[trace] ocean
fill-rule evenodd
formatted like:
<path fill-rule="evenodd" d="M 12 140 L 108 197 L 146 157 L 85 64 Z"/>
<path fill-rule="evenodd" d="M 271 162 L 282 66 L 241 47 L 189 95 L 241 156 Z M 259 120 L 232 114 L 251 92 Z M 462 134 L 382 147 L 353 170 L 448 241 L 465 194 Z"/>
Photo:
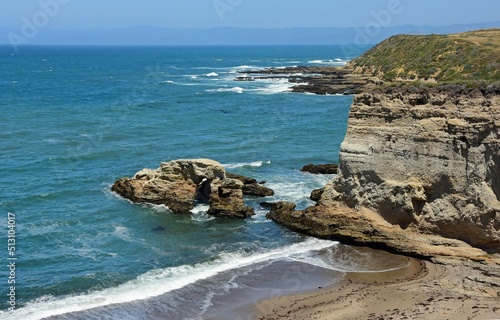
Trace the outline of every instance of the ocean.
<path fill-rule="evenodd" d="M 382 253 L 343 246 L 334 241 L 320 240 L 296 234 L 266 219 L 266 210 L 259 205 L 260 201 L 294 201 L 299 209 L 314 204 L 307 198 L 313 189 L 321 187 L 334 177 L 302 173 L 299 169 L 308 163 L 336 163 L 346 129 L 351 96 L 321 96 L 289 92 L 291 85 L 282 80 L 234 81 L 239 71 L 269 67 L 278 68 L 299 65 L 342 65 L 355 56 L 345 57 L 341 46 L 183 47 L 113 47 L 25 46 L 17 54 L 8 46 L 0 47 L 0 86 L 1 214 L 0 319 L 196 319 L 220 319 L 247 303 L 274 295 L 313 289 L 339 280 L 345 271 L 375 271 L 399 267 Z M 206 214 L 207 207 L 196 207 L 192 215 L 174 215 L 164 206 L 130 203 L 109 190 L 114 181 L 125 176 L 131 176 L 143 168 L 156 168 L 164 161 L 187 158 L 210 158 L 224 164 L 228 172 L 252 176 L 276 191 L 275 196 L 262 199 L 246 198 L 246 203 L 255 208 L 256 216 L 246 220 L 216 219 Z"/>

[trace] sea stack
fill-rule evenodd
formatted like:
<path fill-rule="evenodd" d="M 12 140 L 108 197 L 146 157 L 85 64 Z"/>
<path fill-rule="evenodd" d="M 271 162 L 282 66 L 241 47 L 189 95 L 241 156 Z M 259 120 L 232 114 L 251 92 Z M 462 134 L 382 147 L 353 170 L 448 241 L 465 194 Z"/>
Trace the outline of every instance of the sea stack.
<path fill-rule="evenodd" d="M 158 169 L 144 169 L 138 172 L 131 178 L 127 177 L 120 179 L 114 183 L 112 190 L 125 198 L 138 203 L 164 204 L 174 213 L 181 214 L 189 214 L 197 202 L 209 204 L 208 214 L 220 217 L 245 218 L 252 216 L 254 212 L 252 208 L 244 205 L 243 197 L 245 193 L 243 180 L 258 183 L 253 179 L 237 175 L 235 179 L 228 177 L 224 167 L 216 161 L 208 159 L 182 159 L 162 163 Z M 267 195 L 271 195 L 273 191 L 267 188 Z"/>

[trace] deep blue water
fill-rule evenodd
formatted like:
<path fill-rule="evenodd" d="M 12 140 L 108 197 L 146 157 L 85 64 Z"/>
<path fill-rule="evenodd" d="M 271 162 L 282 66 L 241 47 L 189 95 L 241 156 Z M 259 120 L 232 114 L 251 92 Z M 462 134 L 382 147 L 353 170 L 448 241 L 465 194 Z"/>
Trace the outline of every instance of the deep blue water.
<path fill-rule="evenodd" d="M 8 213 L 15 214 L 15 274 L 16 312 L 8 313 L 9 267 L 0 268 L 1 299 L 0 318 L 31 319 L 163 295 L 181 288 L 226 275 L 228 270 L 239 270 L 245 274 L 277 260 L 305 260 L 316 250 L 334 250 L 336 243 L 307 238 L 285 230 L 266 218 L 256 199 L 247 199 L 247 203 L 255 207 L 258 215 L 245 221 L 209 218 L 201 206 L 190 216 L 172 215 L 166 207 L 133 204 L 112 193 L 109 186 L 120 177 L 132 175 L 144 167 L 157 168 L 161 162 L 181 158 L 210 158 L 225 164 L 228 171 L 248 175 L 267 182 L 277 193 L 266 201 L 284 200 L 295 201 L 300 209 L 312 204 L 307 198 L 311 190 L 323 186 L 331 177 L 307 175 L 298 171 L 305 163 L 337 163 L 340 143 L 345 135 L 351 96 L 320 96 L 290 93 L 288 84 L 280 81 L 235 82 L 237 71 L 267 67 L 320 64 L 341 64 L 354 57 L 344 57 L 339 46 L 269 47 L 23 47 L 17 55 L 8 47 L 0 47 L 0 151 L 0 211 L 2 226 L 0 258 L 3 266 L 7 266 Z M 176 302 L 161 308 L 171 310 L 173 319 L 189 318 L 176 312 L 184 308 L 179 294 Z M 212 303 L 213 293 L 197 299 L 202 302 L 198 309 L 191 304 L 195 314 Z M 322 267 L 347 265 L 340 260 L 322 260 Z M 220 282 L 238 287 L 235 273 Z M 83 318 L 101 318 L 89 311 Z"/>

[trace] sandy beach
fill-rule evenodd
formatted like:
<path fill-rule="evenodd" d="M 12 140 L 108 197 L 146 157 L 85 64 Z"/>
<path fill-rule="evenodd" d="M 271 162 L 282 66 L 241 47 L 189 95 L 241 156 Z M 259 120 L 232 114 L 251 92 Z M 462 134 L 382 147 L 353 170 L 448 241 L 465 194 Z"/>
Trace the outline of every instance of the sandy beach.
<path fill-rule="evenodd" d="M 316 291 L 297 295 L 280 297 L 262 301 L 255 306 L 256 319 L 262 320 L 281 319 L 315 319 L 319 320 L 350 319 L 500 319 L 500 294 L 499 279 L 494 272 L 490 273 L 486 269 L 498 270 L 498 266 L 485 267 L 476 263 L 447 261 L 445 265 L 409 258 L 410 263 L 408 267 L 400 270 L 380 273 L 348 273 L 342 283 L 326 288 L 320 288 Z"/>

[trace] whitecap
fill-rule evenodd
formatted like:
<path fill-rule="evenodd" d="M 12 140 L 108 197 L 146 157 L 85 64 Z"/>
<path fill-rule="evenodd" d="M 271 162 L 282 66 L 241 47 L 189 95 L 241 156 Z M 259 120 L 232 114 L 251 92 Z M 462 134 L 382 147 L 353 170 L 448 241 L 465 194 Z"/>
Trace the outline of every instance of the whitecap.
<path fill-rule="evenodd" d="M 210 77 L 215 77 L 219 76 L 219 74 L 215 72 L 210 72 L 212 73 L 205 74 L 205 76 Z"/>
<path fill-rule="evenodd" d="M 336 59 L 324 60 L 312 60 L 308 61 L 308 63 L 313 64 L 319 64 L 328 65 L 341 66 L 346 65 L 348 61 L 337 58 Z"/>
<path fill-rule="evenodd" d="M 161 82 L 164 84 L 174 84 L 175 82 L 170 80 L 166 80 L 166 81 Z"/>
<path fill-rule="evenodd" d="M 293 87 L 299 84 L 295 84 L 289 83 L 287 79 L 280 79 L 282 80 L 261 81 L 263 82 L 267 82 L 267 85 L 263 87 L 251 90 L 258 94 L 268 95 L 284 93 L 291 92 Z"/>
<path fill-rule="evenodd" d="M 253 65 L 242 65 L 240 66 L 234 67 L 234 69 L 254 69 L 258 68 L 257 66 Z"/>
<path fill-rule="evenodd" d="M 224 164 L 223 166 L 227 169 L 232 169 L 244 167 L 261 167 L 265 164 L 271 164 L 271 161 L 253 161 L 255 162 L 243 163 L 236 163 Z"/>
<path fill-rule="evenodd" d="M 240 87 L 234 87 L 230 88 L 221 88 L 213 90 L 207 90 L 207 92 L 232 92 L 242 94 L 244 91 L 244 89 Z"/>

